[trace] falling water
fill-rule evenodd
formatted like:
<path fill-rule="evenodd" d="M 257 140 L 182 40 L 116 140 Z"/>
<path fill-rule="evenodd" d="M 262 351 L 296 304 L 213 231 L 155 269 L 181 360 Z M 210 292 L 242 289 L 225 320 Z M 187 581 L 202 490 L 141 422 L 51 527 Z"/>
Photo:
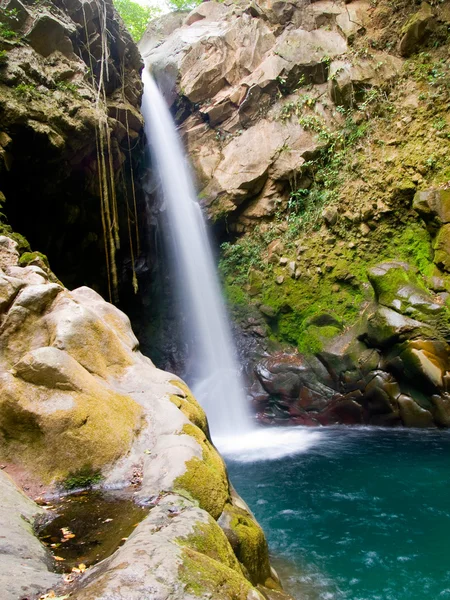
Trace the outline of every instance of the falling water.
<path fill-rule="evenodd" d="M 206 229 L 182 147 L 169 111 L 160 91 L 148 72 L 144 71 L 143 79 L 145 88 L 142 106 L 147 138 L 150 142 L 152 156 L 158 172 L 171 231 L 170 236 L 176 272 L 175 279 L 180 288 L 186 319 L 189 325 L 189 337 L 195 341 L 191 371 L 187 376 L 194 393 L 207 412 L 213 438 L 244 433 L 250 429 L 250 418 L 246 408 L 246 399 L 241 378 L 234 354 L 234 347 Z"/>

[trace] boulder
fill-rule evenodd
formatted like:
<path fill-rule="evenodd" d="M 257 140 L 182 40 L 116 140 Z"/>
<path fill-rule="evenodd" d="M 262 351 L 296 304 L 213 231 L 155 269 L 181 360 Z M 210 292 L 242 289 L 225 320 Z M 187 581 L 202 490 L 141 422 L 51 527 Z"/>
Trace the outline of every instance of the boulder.
<path fill-rule="evenodd" d="M 368 278 L 374 290 L 376 299 L 379 304 L 409 318 L 423 322 L 435 328 L 441 334 L 445 335 L 449 328 L 449 319 L 448 310 L 445 305 L 429 292 L 421 286 L 413 270 L 408 264 L 398 261 L 382 263 L 368 270 Z"/>
<path fill-rule="evenodd" d="M 402 393 L 397 399 L 400 415 L 403 423 L 406 427 L 425 428 L 435 427 L 433 416 L 430 412 L 422 407 L 410 397 Z"/>
<path fill-rule="evenodd" d="M 420 10 L 413 15 L 406 23 L 401 30 L 401 37 L 399 45 L 399 51 L 402 56 L 408 57 L 415 51 L 423 39 L 426 33 L 427 27 L 433 18 L 433 12 L 431 6 L 426 2 L 422 2 Z"/>
<path fill-rule="evenodd" d="M 395 311 L 382 306 L 369 316 L 367 324 L 367 332 L 364 336 L 369 344 L 377 348 L 387 348 L 396 343 L 401 342 L 412 337 L 418 337 L 422 335 L 433 338 L 436 335 L 432 327 L 430 327 L 421 322 L 402 315 Z"/>
<path fill-rule="evenodd" d="M 414 197 L 413 202 L 413 209 L 417 211 L 424 220 L 428 221 L 437 218 L 441 224 L 445 224 L 450 223 L 450 190 L 438 189 L 432 189 L 417 192 Z"/>
<path fill-rule="evenodd" d="M 331 62 L 329 72 L 328 89 L 331 100 L 338 106 L 342 106 L 349 108 L 353 106 L 357 103 L 363 101 L 365 94 L 369 88 L 381 88 L 385 86 L 395 78 L 400 73 L 403 62 L 397 58 L 385 53 L 377 52 L 370 58 L 353 61 L 339 59 Z"/>
<path fill-rule="evenodd" d="M 125 544 L 110 557 L 88 570 L 77 584 L 71 596 L 77 600 L 102 600 L 109 598 L 128 600 L 146 597 L 150 593 L 153 597 L 181 600 L 198 597 L 203 598 L 212 597 L 241 600 L 263 600 L 264 598 L 245 577 L 241 567 L 225 535 L 217 523 L 208 514 L 196 507 L 188 499 L 175 495 L 170 495 L 161 500 L 145 520 L 138 525 Z"/>
<path fill-rule="evenodd" d="M 433 243 L 434 253 L 434 261 L 437 266 L 447 272 L 450 272 L 450 224 L 445 224 L 439 231 Z"/>

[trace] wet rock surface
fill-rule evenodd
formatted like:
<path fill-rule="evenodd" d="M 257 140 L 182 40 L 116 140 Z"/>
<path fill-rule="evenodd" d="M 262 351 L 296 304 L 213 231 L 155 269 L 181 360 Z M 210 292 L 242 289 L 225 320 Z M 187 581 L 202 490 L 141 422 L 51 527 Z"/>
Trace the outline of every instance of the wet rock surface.
<path fill-rule="evenodd" d="M 56 574 L 51 572 L 52 561 L 49 553 L 34 535 L 33 526 L 35 516 L 45 512 L 28 498 L 24 494 L 4 472 L 0 471 L 0 525 L 1 529 L 0 546 L 0 588 L 2 597 L 6 600 L 18 600 L 19 598 L 30 597 L 44 589 L 57 585 L 59 578 Z"/>
<path fill-rule="evenodd" d="M 325 342 L 322 350 L 313 355 L 276 353 L 262 359 L 255 365 L 249 393 L 258 419 L 264 423 L 315 425 L 346 424 L 366 424 L 388 426 L 431 427 L 447 427 L 450 422 L 449 405 L 450 348 L 449 343 L 449 309 L 436 294 L 424 288 L 409 265 L 398 261 L 378 264 L 369 271 L 369 279 L 374 289 L 375 302 L 367 308 L 360 322 Z M 326 325 L 331 317 L 324 316 L 322 325 Z"/>
<path fill-rule="evenodd" d="M 230 487 L 224 462 L 210 441 L 206 415 L 184 383 L 175 376 L 158 369 L 140 353 L 127 316 L 86 286 L 71 291 L 53 282 L 51 272 L 35 265 L 20 266 L 16 242 L 6 237 L 0 238 L 0 287 L 2 295 L 0 322 L 1 361 L 0 366 L 0 461 L 4 470 L 19 478 L 28 491 L 37 478 L 40 495 L 60 489 L 94 486 L 123 490 L 124 501 L 138 501 L 151 511 L 137 527 L 143 509 L 135 506 L 116 525 L 118 534 L 122 523 L 127 538 L 136 510 L 140 515 L 131 526 L 132 533 L 127 540 L 116 539 L 98 559 L 111 555 L 83 574 L 84 568 L 65 582 L 47 570 L 47 553 L 32 533 L 33 518 L 43 510 L 22 495 L 2 472 L 0 518 L 6 534 L 1 561 L 0 596 L 10 599 L 22 597 L 19 585 L 27 595 L 51 589 L 72 592 L 73 598 L 139 598 L 151 592 L 162 598 L 220 597 L 226 599 L 257 600 L 263 598 L 256 585 L 282 590 L 275 574 L 271 571 L 265 537 L 248 508 Z M 59 547 L 79 535 L 78 523 L 58 526 L 62 536 L 52 549 L 57 557 Z M 19 568 L 27 572 L 10 583 L 10 576 Z M 95 536 L 98 527 L 93 525 L 84 542 Z M 83 522 L 83 506 L 78 513 L 78 520 Z M 235 554 L 227 536 L 237 545 Z M 96 514 L 92 509 L 85 523 Z"/>

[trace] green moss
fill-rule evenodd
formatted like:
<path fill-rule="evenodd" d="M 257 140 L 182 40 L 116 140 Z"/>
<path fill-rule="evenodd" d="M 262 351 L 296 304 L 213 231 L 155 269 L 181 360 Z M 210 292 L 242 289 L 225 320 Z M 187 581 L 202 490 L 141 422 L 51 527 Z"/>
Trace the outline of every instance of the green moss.
<path fill-rule="evenodd" d="M 87 465 L 76 471 L 70 473 L 61 483 L 62 487 L 67 490 L 71 490 L 81 488 L 87 488 L 99 483 L 103 478 L 100 469 L 92 469 L 92 465 Z"/>
<path fill-rule="evenodd" d="M 193 533 L 185 537 L 176 540 L 179 545 L 190 548 L 220 563 L 229 567 L 241 575 L 242 571 L 238 561 L 229 543 L 225 534 L 217 523 L 210 517 L 207 523 L 198 522 L 195 526 Z"/>
<path fill-rule="evenodd" d="M 19 261 L 19 265 L 22 267 L 28 266 L 30 264 L 37 263 L 42 261 L 47 268 L 50 268 L 47 256 L 40 252 L 24 252 L 20 257 Z"/>
<path fill-rule="evenodd" d="M 247 600 L 249 592 L 253 589 L 249 581 L 242 575 L 233 569 L 204 554 L 190 548 L 184 548 L 182 555 L 182 563 L 179 568 L 179 578 L 184 583 L 186 595 L 191 594 L 201 597 L 209 597 L 215 600 Z"/>
<path fill-rule="evenodd" d="M 24 252 L 31 252 L 31 248 L 28 242 L 25 237 L 18 233 L 14 232 L 10 226 L 4 223 L 0 223 L 0 235 L 3 235 L 9 237 L 15 241 L 18 245 L 17 249 L 20 255 Z"/>
<path fill-rule="evenodd" d="M 183 395 L 173 394 L 170 396 L 170 400 L 186 415 L 189 420 L 206 434 L 208 434 L 208 426 L 206 414 L 200 405 L 194 397 L 188 386 L 183 382 L 179 380 L 171 380 L 170 383 L 180 389 Z"/>
<path fill-rule="evenodd" d="M 229 283 L 225 283 L 224 288 L 225 295 L 228 302 L 232 305 L 247 305 L 247 295 L 241 285 L 237 285 Z"/>
<path fill-rule="evenodd" d="M 434 270 L 432 244 L 430 235 L 426 229 L 419 223 L 410 222 L 406 227 L 401 229 L 389 242 L 385 252 L 388 257 L 405 260 L 413 266 L 424 276 L 429 276 L 433 274 Z"/>
<path fill-rule="evenodd" d="M 202 449 L 202 460 L 195 456 L 186 462 L 186 472 L 175 480 L 173 486 L 177 489 L 185 490 L 189 493 L 198 501 L 200 506 L 216 519 L 218 519 L 229 496 L 229 486 L 225 466 L 221 457 L 206 437 L 204 432 L 198 427 L 192 424 L 186 424 L 181 431 L 185 434 L 194 437 Z"/>
<path fill-rule="evenodd" d="M 225 506 L 223 515 L 221 518 L 225 524 L 225 531 L 229 533 L 234 552 L 240 562 L 245 568 L 251 581 L 255 586 L 258 582 L 264 584 L 271 575 L 268 548 L 264 533 L 259 525 L 252 516 L 244 509 L 232 504 L 228 503 Z"/>

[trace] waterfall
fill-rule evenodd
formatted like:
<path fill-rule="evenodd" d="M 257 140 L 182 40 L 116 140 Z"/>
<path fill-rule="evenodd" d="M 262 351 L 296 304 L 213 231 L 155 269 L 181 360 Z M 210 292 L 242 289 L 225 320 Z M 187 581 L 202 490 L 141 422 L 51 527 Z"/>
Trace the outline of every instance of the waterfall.
<path fill-rule="evenodd" d="M 170 228 L 170 239 L 175 281 L 184 302 L 180 305 L 189 327 L 188 336 L 193 342 L 190 372 L 186 374 L 186 378 L 197 398 L 207 413 L 212 435 L 214 439 L 242 434 L 251 429 L 243 385 L 235 356 L 235 351 L 205 223 L 196 195 L 189 168 L 173 121 L 165 101 L 152 77 L 145 68 L 143 76 L 144 90 L 142 109 L 145 120 L 145 130 L 153 161 L 160 181 L 162 194 Z"/>

